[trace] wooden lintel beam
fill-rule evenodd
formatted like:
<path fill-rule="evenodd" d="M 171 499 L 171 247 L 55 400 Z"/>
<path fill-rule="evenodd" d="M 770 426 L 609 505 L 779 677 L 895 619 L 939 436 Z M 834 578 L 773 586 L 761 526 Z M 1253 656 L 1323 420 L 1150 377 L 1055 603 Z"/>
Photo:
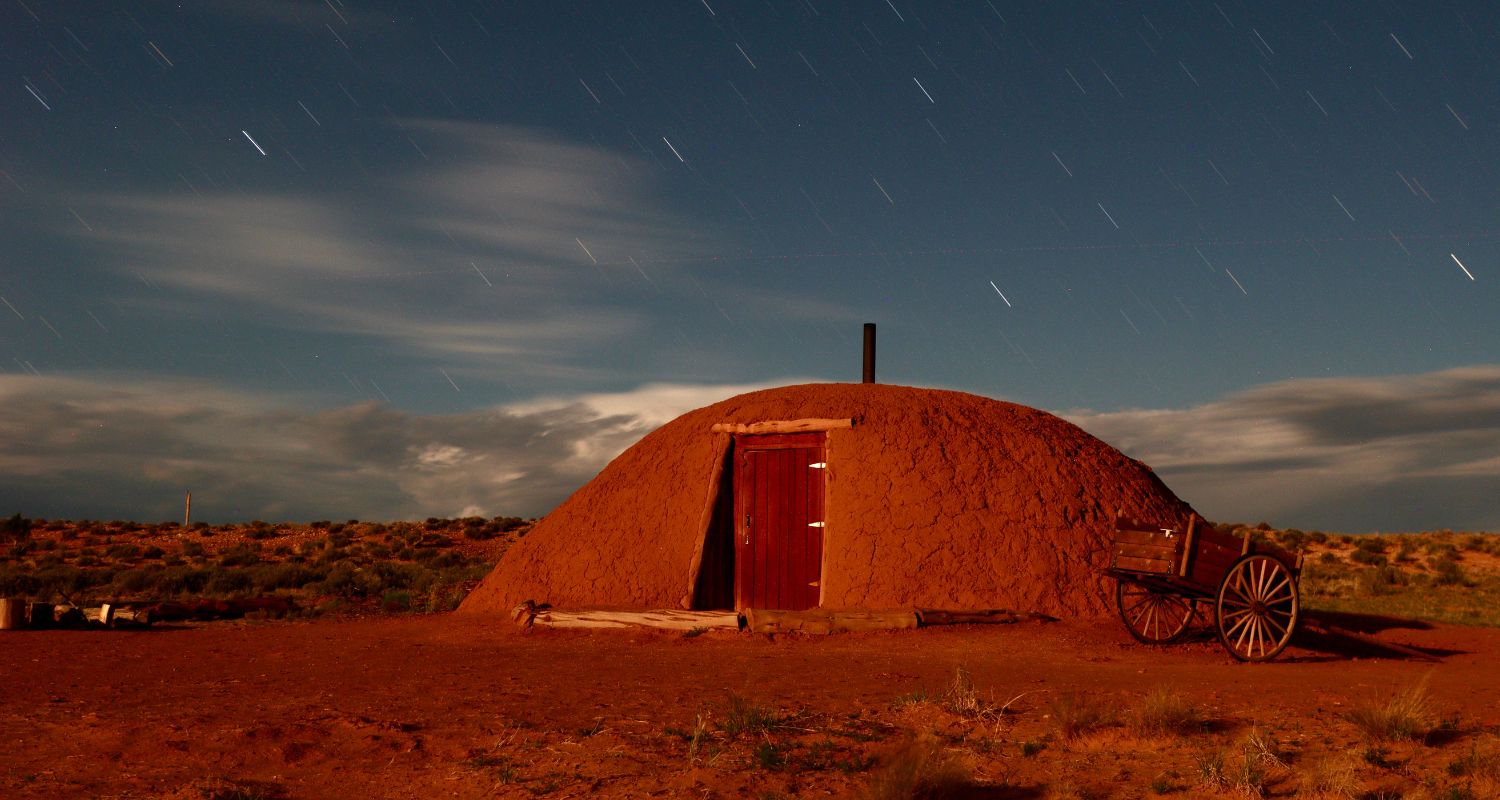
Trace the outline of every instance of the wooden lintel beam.
<path fill-rule="evenodd" d="M 712 425 L 711 432 L 716 433 L 745 434 L 766 434 L 812 432 L 854 427 L 854 419 L 825 419 L 811 418 L 809 419 L 766 421 L 751 423 L 717 423 Z"/>

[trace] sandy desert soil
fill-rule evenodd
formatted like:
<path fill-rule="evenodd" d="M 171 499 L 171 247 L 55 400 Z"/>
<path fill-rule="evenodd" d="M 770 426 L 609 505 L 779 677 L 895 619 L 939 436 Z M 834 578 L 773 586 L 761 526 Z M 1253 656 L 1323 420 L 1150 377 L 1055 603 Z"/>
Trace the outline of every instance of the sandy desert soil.
<path fill-rule="evenodd" d="M 134 631 L 24 631 L 0 633 L 0 795 L 7 798 L 126 797 L 228 798 L 731 797 L 913 796 L 889 792 L 904 769 L 949 776 L 960 797 L 1051 798 L 1271 796 L 1496 798 L 1500 786 L 1500 630 L 1365 620 L 1377 637 L 1425 649 L 1439 659 L 1429 663 L 1305 634 L 1274 664 L 1240 665 L 1207 637 L 1163 649 L 1138 645 L 1113 621 L 974 626 L 801 638 L 718 632 L 517 630 L 506 620 L 440 615 L 341 620 L 215 623 Z M 1423 684 L 1432 701 L 1418 740 L 1377 741 L 1348 717 Z M 1196 708 L 1200 722 L 1153 733 L 1134 723 L 1148 693 L 1164 689 Z M 1104 722 L 1089 730 L 1088 712 L 1099 712 Z"/>

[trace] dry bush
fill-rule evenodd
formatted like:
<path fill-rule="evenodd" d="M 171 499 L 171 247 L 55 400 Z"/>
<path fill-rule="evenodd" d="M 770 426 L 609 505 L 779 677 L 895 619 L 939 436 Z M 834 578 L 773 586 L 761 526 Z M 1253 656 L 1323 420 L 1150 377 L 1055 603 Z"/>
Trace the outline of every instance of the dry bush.
<path fill-rule="evenodd" d="M 1424 677 L 1421 681 L 1397 692 L 1384 702 L 1369 702 L 1356 706 L 1345 715 L 1348 720 L 1356 725 L 1366 736 L 1375 741 L 1418 740 L 1424 739 L 1434 726 L 1434 716 L 1428 687 L 1428 679 Z"/>
<path fill-rule="evenodd" d="M 1091 795 L 1083 789 L 1070 781 L 1063 781 L 1049 786 L 1044 796 L 1044 800 L 1090 800 Z"/>
<path fill-rule="evenodd" d="M 871 775 L 871 781 L 859 796 L 865 800 L 942 800 L 946 798 L 961 798 L 972 793 L 973 786 L 970 770 L 944 752 L 940 740 L 927 734 L 910 740 L 891 752 Z"/>
<path fill-rule="evenodd" d="M 1130 715 L 1128 727 L 1139 736 L 1183 736 L 1201 731 L 1203 722 L 1199 708 L 1185 697 L 1171 689 L 1160 687 L 1148 693 Z"/>
<path fill-rule="evenodd" d="M 1073 741 L 1113 722 L 1113 715 L 1108 707 L 1101 701 L 1076 692 L 1067 692 L 1055 697 L 1050 704 L 1050 715 L 1059 735 L 1066 741 Z"/>
<path fill-rule="evenodd" d="M 1299 796 L 1309 796 L 1327 800 L 1352 800 L 1360 795 L 1359 777 L 1361 769 L 1351 758 L 1325 758 L 1315 763 L 1306 775 L 1302 778 Z"/>

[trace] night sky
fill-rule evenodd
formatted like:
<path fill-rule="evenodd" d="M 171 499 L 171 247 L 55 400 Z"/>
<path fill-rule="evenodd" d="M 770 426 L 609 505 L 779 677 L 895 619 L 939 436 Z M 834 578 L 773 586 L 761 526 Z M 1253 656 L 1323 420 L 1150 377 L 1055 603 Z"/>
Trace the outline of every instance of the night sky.
<path fill-rule="evenodd" d="M 264 0 L 93 3 L 0 0 L 0 513 L 44 516 L 171 519 L 189 488 L 204 520 L 543 514 L 629 442 L 681 412 L 762 385 L 859 378 L 860 322 L 879 324 L 881 381 L 964 390 L 1057 412 L 1154 467 L 1177 493 L 1214 519 L 1340 530 L 1500 528 L 1500 246 L 1494 226 L 1500 203 L 1500 9 L 1488 2 L 827 2 L 820 0 L 487 3 Z"/>

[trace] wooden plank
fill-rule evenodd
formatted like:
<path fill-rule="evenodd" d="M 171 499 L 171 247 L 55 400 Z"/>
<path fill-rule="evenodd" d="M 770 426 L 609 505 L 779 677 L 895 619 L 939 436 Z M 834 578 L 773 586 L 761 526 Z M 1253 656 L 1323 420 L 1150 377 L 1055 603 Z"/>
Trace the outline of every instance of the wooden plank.
<path fill-rule="evenodd" d="M 1180 540 L 1176 536 L 1168 537 L 1160 529 L 1151 531 L 1135 530 L 1116 530 L 1113 541 L 1143 544 L 1152 544 L 1167 543 L 1173 546 Z"/>
<path fill-rule="evenodd" d="M 1176 554 L 1175 548 L 1156 546 L 1137 545 L 1116 543 L 1112 549 L 1112 553 L 1117 556 L 1123 556 L 1156 559 L 1166 559 L 1171 560 Z"/>
<path fill-rule="evenodd" d="M 794 420 L 766 421 L 751 423 L 717 423 L 712 425 L 710 429 L 712 433 L 757 434 L 792 433 L 822 431 L 852 427 L 854 423 L 853 419 L 832 419 L 811 418 Z"/>
<path fill-rule="evenodd" d="M 913 609 L 883 611 L 833 610 L 780 610 L 747 608 L 744 612 L 746 629 L 758 633 L 787 633 L 826 634 L 844 632 L 907 629 L 918 627 L 918 615 Z"/>
<path fill-rule="evenodd" d="M 1116 557 L 1113 565 L 1115 569 L 1156 574 L 1171 574 L 1173 570 L 1173 565 L 1170 559 L 1152 559 L 1125 557 Z"/>
<path fill-rule="evenodd" d="M 1196 539 L 1199 532 L 1198 518 L 1194 516 L 1189 519 L 1182 550 L 1184 557 L 1179 560 L 1178 575 L 1184 577 L 1188 574 L 1189 563 L 1192 559 Z"/>
<path fill-rule="evenodd" d="M 693 611 L 670 609 L 638 611 L 622 610 L 569 610 L 545 608 L 535 610 L 528 620 L 518 619 L 522 624 L 561 628 L 611 628 L 644 627 L 673 630 L 691 630 L 700 628 L 737 630 L 740 626 L 738 614 L 730 611 Z"/>

